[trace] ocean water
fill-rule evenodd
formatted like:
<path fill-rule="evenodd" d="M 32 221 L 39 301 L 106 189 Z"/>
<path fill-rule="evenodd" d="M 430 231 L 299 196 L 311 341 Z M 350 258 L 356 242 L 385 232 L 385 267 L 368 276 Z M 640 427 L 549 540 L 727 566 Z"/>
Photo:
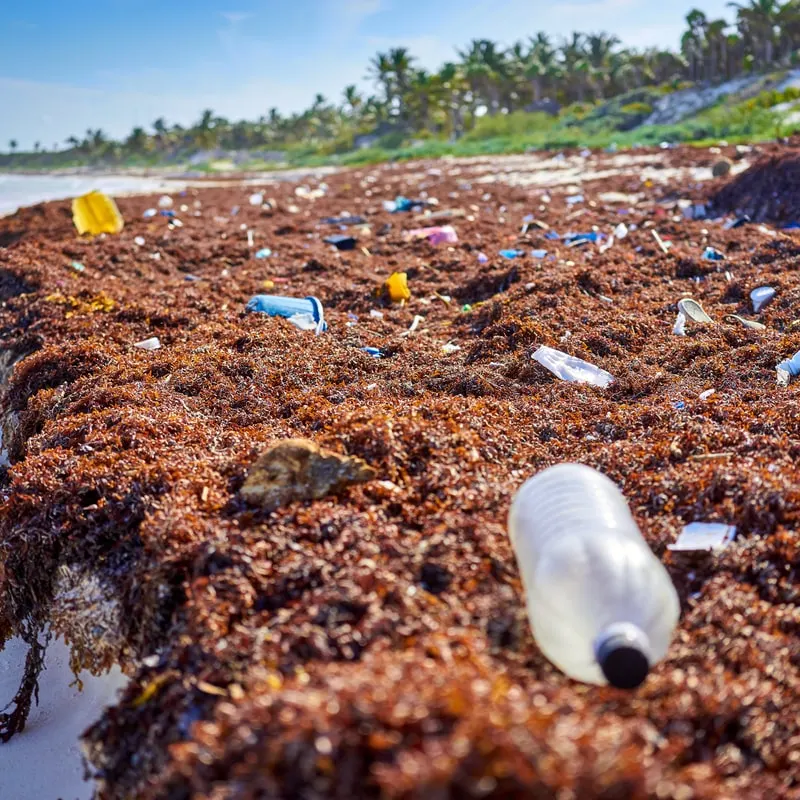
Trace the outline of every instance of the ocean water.
<path fill-rule="evenodd" d="M 45 201 L 71 198 L 93 190 L 99 190 L 112 195 L 131 193 L 144 193 L 170 190 L 175 191 L 184 188 L 183 183 L 156 178 L 144 178 L 128 176 L 48 175 L 25 175 L 0 173 L 0 216 L 14 212 L 17 208 Z"/>

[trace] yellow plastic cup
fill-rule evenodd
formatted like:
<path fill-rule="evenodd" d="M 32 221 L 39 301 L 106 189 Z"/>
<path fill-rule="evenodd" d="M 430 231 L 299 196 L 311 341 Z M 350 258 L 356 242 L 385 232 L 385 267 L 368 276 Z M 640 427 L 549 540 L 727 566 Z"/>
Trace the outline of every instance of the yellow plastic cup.
<path fill-rule="evenodd" d="M 411 293 L 407 283 L 407 273 L 403 272 L 395 272 L 386 280 L 385 287 L 391 301 L 397 303 L 409 300 L 411 297 Z"/>

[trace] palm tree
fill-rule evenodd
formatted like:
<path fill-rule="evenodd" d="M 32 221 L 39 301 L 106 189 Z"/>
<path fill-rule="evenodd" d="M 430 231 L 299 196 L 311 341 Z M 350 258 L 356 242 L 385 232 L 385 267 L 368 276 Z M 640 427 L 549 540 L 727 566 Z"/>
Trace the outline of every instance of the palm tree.
<path fill-rule="evenodd" d="M 705 73 L 710 80 L 714 81 L 718 79 L 721 70 L 727 72 L 727 41 L 726 30 L 729 24 L 723 18 L 708 23 L 706 30 L 708 61 Z"/>
<path fill-rule="evenodd" d="M 557 54 L 548 36 L 544 32 L 540 32 L 530 39 L 530 49 L 526 61 L 525 74 L 531 85 L 534 103 L 540 101 L 550 81 L 557 78 L 559 74 L 557 60 Z"/>
<path fill-rule="evenodd" d="M 392 62 L 388 54 L 378 52 L 370 61 L 368 76 L 378 85 L 383 88 L 385 102 L 387 106 L 391 106 L 394 95 L 394 70 Z"/>
<path fill-rule="evenodd" d="M 146 149 L 147 141 L 147 135 L 145 131 L 142 127 L 134 127 L 125 142 L 125 146 L 130 152 L 137 153 L 141 153 Z"/>
<path fill-rule="evenodd" d="M 585 39 L 586 57 L 588 61 L 591 81 L 595 89 L 596 97 L 603 98 L 610 79 L 609 69 L 611 57 L 615 48 L 621 43 L 617 36 L 602 33 L 588 35 Z"/>
<path fill-rule="evenodd" d="M 461 59 L 465 77 L 469 83 L 473 101 L 473 110 L 478 103 L 485 105 L 490 115 L 496 114 L 499 110 L 499 86 L 506 74 L 507 65 L 503 54 L 491 40 L 472 40 L 467 50 L 457 52 Z"/>
<path fill-rule="evenodd" d="M 563 40 L 560 49 L 561 57 L 567 84 L 565 88 L 569 99 L 575 99 L 579 102 L 584 102 L 590 71 L 590 66 L 585 47 L 585 35 L 574 31 L 570 38 Z"/>
<path fill-rule="evenodd" d="M 16 151 L 18 144 L 17 140 L 13 139 L 12 138 L 9 142 L 9 148 L 12 153 Z"/>
<path fill-rule="evenodd" d="M 775 32 L 778 22 L 781 5 L 777 0 L 750 0 L 749 6 L 734 2 L 729 2 L 728 6 L 736 9 L 738 26 L 744 38 L 749 39 L 756 54 L 756 64 L 766 67 L 772 64 L 776 36 Z"/>
<path fill-rule="evenodd" d="M 343 94 L 344 101 L 346 105 L 349 116 L 355 118 L 358 114 L 364 102 L 362 95 L 358 91 L 356 86 L 351 84 L 345 87 Z"/>

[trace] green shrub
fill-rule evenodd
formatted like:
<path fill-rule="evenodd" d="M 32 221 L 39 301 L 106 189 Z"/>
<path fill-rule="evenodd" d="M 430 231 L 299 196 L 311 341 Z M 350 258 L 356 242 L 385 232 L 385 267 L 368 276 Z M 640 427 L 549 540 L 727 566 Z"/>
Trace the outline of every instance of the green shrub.
<path fill-rule="evenodd" d="M 620 111 L 624 114 L 635 116 L 648 116 L 653 112 L 653 107 L 649 104 L 645 102 L 633 102 L 621 107 Z"/>

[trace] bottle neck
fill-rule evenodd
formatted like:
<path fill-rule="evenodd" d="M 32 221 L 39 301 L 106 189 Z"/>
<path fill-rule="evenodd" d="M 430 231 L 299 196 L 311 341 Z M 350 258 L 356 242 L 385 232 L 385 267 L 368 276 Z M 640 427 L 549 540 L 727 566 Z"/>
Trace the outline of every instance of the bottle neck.
<path fill-rule="evenodd" d="M 644 631 L 631 622 L 617 622 L 606 627 L 597 637 L 594 644 L 595 658 L 609 684 L 617 688 L 630 689 L 636 688 L 646 679 L 650 665 L 650 642 Z"/>

